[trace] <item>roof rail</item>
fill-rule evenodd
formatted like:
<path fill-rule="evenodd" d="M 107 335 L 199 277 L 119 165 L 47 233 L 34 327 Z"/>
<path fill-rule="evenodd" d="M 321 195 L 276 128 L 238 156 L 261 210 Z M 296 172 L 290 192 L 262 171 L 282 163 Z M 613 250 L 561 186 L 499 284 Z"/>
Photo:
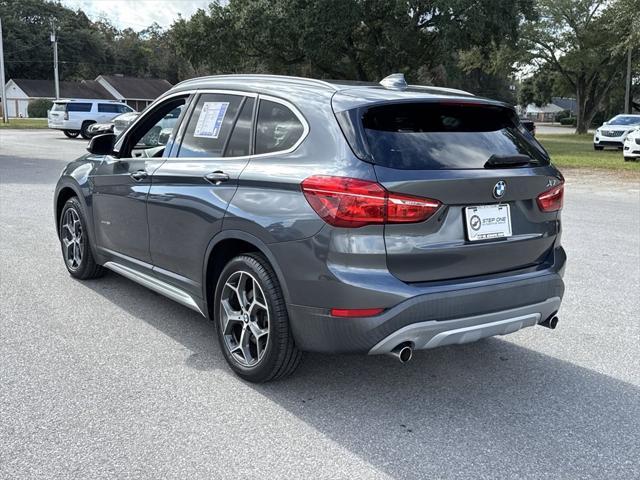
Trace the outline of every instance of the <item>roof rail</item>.
<path fill-rule="evenodd" d="M 303 77 L 279 75 L 263 74 L 226 74 L 222 75 L 216 75 L 196 78 L 185 80 L 175 85 L 176 86 L 182 85 L 193 81 L 204 80 L 218 80 L 222 81 L 227 80 L 259 79 L 272 80 L 278 80 L 305 85 L 314 85 L 323 87 L 335 91 L 339 90 L 336 86 L 328 82 L 321 80 Z"/>

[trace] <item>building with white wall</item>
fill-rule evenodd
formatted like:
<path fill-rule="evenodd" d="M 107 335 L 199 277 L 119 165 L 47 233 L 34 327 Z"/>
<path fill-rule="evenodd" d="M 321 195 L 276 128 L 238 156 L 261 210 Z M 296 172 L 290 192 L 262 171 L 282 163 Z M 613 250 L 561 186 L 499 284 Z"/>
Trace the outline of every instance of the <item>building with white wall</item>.
<path fill-rule="evenodd" d="M 141 111 L 158 96 L 170 89 L 172 85 L 168 81 L 159 79 L 148 79 L 115 75 L 100 75 L 95 80 L 69 81 L 61 81 L 59 85 L 60 89 L 60 99 L 100 99 L 119 100 L 126 103 L 137 111 Z M 30 101 L 40 99 L 55 100 L 55 88 L 53 80 L 11 79 L 6 83 L 7 108 L 9 117 L 28 117 L 28 105 Z"/>
<path fill-rule="evenodd" d="M 154 100 L 172 87 L 171 83 L 163 79 L 129 77 L 121 75 L 100 75 L 95 80 L 101 85 L 115 98 L 126 103 L 137 111 L 141 111 Z"/>

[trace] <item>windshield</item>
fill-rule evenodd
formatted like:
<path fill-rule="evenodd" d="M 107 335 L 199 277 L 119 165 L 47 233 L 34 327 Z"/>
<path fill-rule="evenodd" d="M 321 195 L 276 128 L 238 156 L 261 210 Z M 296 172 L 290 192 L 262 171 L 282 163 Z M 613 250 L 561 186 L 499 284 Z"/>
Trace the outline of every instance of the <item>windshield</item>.
<path fill-rule="evenodd" d="M 621 116 L 617 116 L 612 119 L 607 123 L 610 125 L 622 125 L 626 126 L 631 125 L 640 125 L 640 116 L 625 115 Z"/>
<path fill-rule="evenodd" d="M 544 150 L 518 120 L 513 111 L 505 107 L 483 104 L 427 103 L 398 103 L 372 107 L 367 110 L 362 119 L 366 140 L 373 160 L 376 164 L 399 169 L 483 169 L 491 157 L 521 158 L 525 156 L 530 159 L 528 165 L 547 165 L 549 160 Z"/>
<path fill-rule="evenodd" d="M 114 121 L 119 120 L 122 121 L 133 121 L 137 116 L 137 114 L 132 112 L 128 112 L 118 115 L 111 120 Z"/>

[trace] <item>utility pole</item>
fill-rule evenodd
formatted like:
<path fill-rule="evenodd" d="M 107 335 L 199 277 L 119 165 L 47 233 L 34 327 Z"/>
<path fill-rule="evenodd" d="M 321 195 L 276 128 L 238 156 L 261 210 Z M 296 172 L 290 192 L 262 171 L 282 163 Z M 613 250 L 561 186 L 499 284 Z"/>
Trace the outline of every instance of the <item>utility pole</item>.
<path fill-rule="evenodd" d="M 625 113 L 630 114 L 632 109 L 631 106 L 632 100 L 631 96 L 632 76 L 632 48 L 630 43 L 628 50 L 627 67 L 626 89 L 625 92 Z"/>
<path fill-rule="evenodd" d="M 55 90 L 56 100 L 60 99 L 59 86 L 58 61 L 57 40 L 56 28 L 54 19 L 51 19 L 51 41 L 53 44 L 54 66 L 54 76 Z"/>
<path fill-rule="evenodd" d="M 1 106 L 2 110 L 2 115 L 3 123 L 8 123 L 8 117 L 7 106 L 5 78 L 4 59 L 3 42 L 2 21 L 0 17 L 0 93 L 2 102 Z"/>

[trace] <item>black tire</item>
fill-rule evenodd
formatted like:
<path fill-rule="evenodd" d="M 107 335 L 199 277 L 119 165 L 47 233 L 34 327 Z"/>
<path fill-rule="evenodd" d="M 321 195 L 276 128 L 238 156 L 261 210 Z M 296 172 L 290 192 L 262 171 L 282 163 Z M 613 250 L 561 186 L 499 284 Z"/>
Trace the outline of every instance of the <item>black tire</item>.
<path fill-rule="evenodd" d="M 99 277 L 104 274 L 104 268 L 96 263 L 89 243 L 87 223 L 83 207 L 77 197 L 71 197 L 65 204 L 62 210 L 59 220 L 59 230 L 58 232 L 65 266 L 72 277 L 84 280 Z M 68 226 L 70 218 L 77 219 L 77 226 L 73 228 L 74 234 Z M 75 257 L 70 261 L 70 256 Z"/>
<path fill-rule="evenodd" d="M 214 317 L 219 344 L 225 358 L 232 370 L 240 377 L 251 382 L 260 383 L 282 378 L 291 375 L 300 363 L 302 352 L 296 348 L 289 324 L 288 314 L 280 285 L 274 272 L 266 258 L 260 254 L 250 253 L 233 258 L 224 268 L 217 282 L 214 300 Z M 245 365 L 237 357 L 245 358 L 243 353 L 231 353 L 234 342 L 234 332 L 225 336 L 223 324 L 224 320 L 222 300 L 223 292 L 228 292 L 228 282 L 247 274 L 259 283 L 260 293 L 245 296 L 265 302 L 268 307 L 268 334 L 261 358 L 257 348 L 258 338 L 249 334 L 248 349 L 252 347 L 258 351 L 256 363 L 252 365 Z M 246 321 L 236 321 L 235 326 L 251 331 Z M 237 352 L 240 342 L 235 341 Z M 251 345 L 251 338 L 256 341 Z"/>
<path fill-rule="evenodd" d="M 599 146 L 594 144 L 594 150 L 599 151 L 604 150 L 604 147 L 603 146 Z"/>
<path fill-rule="evenodd" d="M 83 139 L 90 140 L 91 136 L 88 132 L 88 130 L 89 126 L 97 122 L 93 121 L 84 121 L 82 125 L 80 132 L 80 136 L 81 135 Z"/>
<path fill-rule="evenodd" d="M 80 131 L 74 130 L 63 130 L 63 133 L 69 138 L 77 138 L 80 133 Z"/>

